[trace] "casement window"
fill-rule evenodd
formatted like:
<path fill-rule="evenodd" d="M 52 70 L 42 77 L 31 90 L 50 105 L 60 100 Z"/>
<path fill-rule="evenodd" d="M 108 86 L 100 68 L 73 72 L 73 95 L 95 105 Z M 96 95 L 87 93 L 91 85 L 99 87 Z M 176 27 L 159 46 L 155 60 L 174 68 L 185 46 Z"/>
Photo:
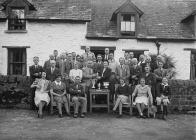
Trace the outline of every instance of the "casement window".
<path fill-rule="evenodd" d="M 26 63 L 26 48 L 8 48 L 8 75 L 26 75 L 26 66 L 27 68 Z"/>
<path fill-rule="evenodd" d="M 25 8 L 10 8 L 8 22 L 8 30 L 26 30 L 26 26 L 25 13 Z"/>
<path fill-rule="evenodd" d="M 135 15 L 131 14 L 121 14 L 120 21 L 120 33 L 123 37 L 123 35 L 128 36 L 135 36 L 136 28 L 136 20 Z"/>

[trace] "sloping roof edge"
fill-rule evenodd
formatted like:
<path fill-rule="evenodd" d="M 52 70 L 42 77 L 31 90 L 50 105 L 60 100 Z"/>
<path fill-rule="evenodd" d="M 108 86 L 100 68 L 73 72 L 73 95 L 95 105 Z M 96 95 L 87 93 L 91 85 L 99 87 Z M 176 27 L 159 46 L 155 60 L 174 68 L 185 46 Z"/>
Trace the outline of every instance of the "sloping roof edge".
<path fill-rule="evenodd" d="M 187 16 L 181 20 L 181 23 L 183 23 L 190 19 L 192 16 L 196 15 L 196 10 L 195 10 L 191 13 L 187 15 L 189 16 Z"/>

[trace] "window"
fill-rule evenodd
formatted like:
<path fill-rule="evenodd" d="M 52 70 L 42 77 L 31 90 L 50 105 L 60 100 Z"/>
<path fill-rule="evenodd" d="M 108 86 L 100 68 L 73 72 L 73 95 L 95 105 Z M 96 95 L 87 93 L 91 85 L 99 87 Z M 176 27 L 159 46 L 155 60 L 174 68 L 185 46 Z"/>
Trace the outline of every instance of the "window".
<path fill-rule="evenodd" d="M 135 36 L 136 26 L 136 24 L 135 15 L 129 14 L 122 14 L 121 16 L 120 25 L 120 29 L 121 35 L 124 35 Z"/>
<path fill-rule="evenodd" d="M 11 8 L 10 11 L 8 21 L 8 30 L 26 30 L 26 26 L 25 13 L 25 9 L 23 8 Z"/>
<path fill-rule="evenodd" d="M 26 75 L 26 48 L 8 48 L 8 74 L 11 75 Z"/>

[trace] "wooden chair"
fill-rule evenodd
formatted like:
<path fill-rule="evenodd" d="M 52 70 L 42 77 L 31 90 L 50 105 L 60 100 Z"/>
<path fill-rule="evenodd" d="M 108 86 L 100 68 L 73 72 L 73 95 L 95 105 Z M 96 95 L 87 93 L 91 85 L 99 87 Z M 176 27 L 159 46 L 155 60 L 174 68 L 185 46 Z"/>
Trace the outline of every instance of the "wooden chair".
<path fill-rule="evenodd" d="M 132 113 L 132 97 L 130 94 L 129 96 L 128 99 L 129 97 L 129 102 L 123 104 L 124 109 L 125 108 L 128 108 L 129 110 L 129 114 L 131 117 Z M 116 99 L 117 99 L 116 94 L 114 94 L 114 98 L 113 105 L 115 105 Z M 117 88 L 118 88 L 119 84 L 115 84 L 115 93 Z"/>
<path fill-rule="evenodd" d="M 150 106 L 149 105 L 150 99 L 148 96 L 148 105 L 144 107 L 146 108 L 144 109 L 147 109 L 147 117 L 149 118 L 150 117 L 149 112 L 150 108 L 149 110 Z M 136 105 L 133 104 L 134 102 L 132 97 L 131 104 L 132 108 L 131 106 L 132 109 L 134 108 L 137 108 Z M 132 115 L 132 112 L 131 113 Z M 131 111 L 132 111 L 132 110 L 131 110 Z"/>
<path fill-rule="evenodd" d="M 50 93 L 50 114 L 52 115 L 54 112 L 54 108 L 52 107 L 57 107 L 57 103 L 54 101 L 54 97 L 53 94 Z"/>

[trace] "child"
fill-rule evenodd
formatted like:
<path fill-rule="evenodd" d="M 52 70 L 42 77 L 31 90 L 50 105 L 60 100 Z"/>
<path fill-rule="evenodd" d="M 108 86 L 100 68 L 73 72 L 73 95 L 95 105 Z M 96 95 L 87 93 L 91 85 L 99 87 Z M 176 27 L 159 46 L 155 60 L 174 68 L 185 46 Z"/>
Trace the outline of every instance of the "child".
<path fill-rule="evenodd" d="M 157 112 L 162 115 L 162 119 L 164 119 L 165 120 L 168 112 L 167 111 L 167 106 L 170 102 L 169 99 L 170 93 L 171 95 L 171 90 L 169 84 L 168 86 L 168 81 L 166 77 L 163 77 L 162 82 L 158 87 L 157 91 L 157 95 L 156 99 L 157 103 Z"/>
<path fill-rule="evenodd" d="M 113 111 L 117 111 L 116 110 L 119 105 L 119 116 L 117 117 L 121 118 L 122 116 L 122 105 L 126 103 L 127 103 L 129 98 L 128 97 L 130 94 L 129 86 L 126 84 L 125 83 L 125 79 L 121 78 L 120 80 L 120 84 L 117 88 L 116 90 L 117 100 L 116 99 L 115 105 L 113 109 Z"/>

